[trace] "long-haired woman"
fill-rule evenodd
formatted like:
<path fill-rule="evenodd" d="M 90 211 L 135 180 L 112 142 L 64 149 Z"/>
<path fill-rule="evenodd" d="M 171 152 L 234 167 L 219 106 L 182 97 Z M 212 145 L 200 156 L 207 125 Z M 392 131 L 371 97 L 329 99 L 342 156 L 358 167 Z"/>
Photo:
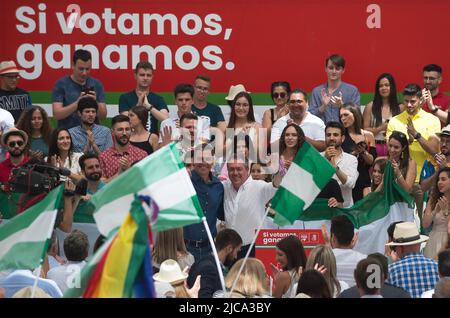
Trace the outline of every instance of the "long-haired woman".
<path fill-rule="evenodd" d="M 409 144 L 407 136 L 403 133 L 398 131 L 393 131 L 389 138 L 388 143 L 388 154 L 387 158 L 392 161 L 392 165 L 396 179 L 396 182 L 406 191 L 410 193 L 413 187 L 416 177 L 416 164 L 415 160 L 411 159 L 408 148 Z"/>

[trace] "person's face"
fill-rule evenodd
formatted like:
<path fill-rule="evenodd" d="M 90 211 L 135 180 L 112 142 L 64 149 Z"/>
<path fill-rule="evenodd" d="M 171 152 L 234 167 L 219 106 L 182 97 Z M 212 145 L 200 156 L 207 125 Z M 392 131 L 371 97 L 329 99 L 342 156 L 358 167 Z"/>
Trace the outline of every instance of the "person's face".
<path fill-rule="evenodd" d="M 406 107 L 407 113 L 410 115 L 415 115 L 420 109 L 420 99 L 418 96 L 414 95 L 413 96 L 409 95 L 404 95 L 404 104 Z"/>
<path fill-rule="evenodd" d="M 450 189 L 450 179 L 448 175 L 448 172 L 444 171 L 440 173 L 438 177 L 437 186 L 438 189 L 441 193 L 445 193 L 449 191 Z"/>
<path fill-rule="evenodd" d="M 134 112 L 130 111 L 128 112 L 128 116 L 130 119 L 130 124 L 131 128 L 134 128 L 138 126 L 141 122 L 139 118 Z"/>
<path fill-rule="evenodd" d="M 137 82 L 137 86 L 141 89 L 146 90 L 151 84 L 153 76 L 153 70 L 149 69 L 141 68 L 139 68 L 135 74 L 136 75 L 134 75 Z"/>
<path fill-rule="evenodd" d="M 381 96 L 381 97 L 385 98 L 389 97 L 390 91 L 390 83 L 388 79 L 386 78 L 382 78 L 379 82 L 379 92 Z"/>
<path fill-rule="evenodd" d="M 299 137 L 297 131 L 294 127 L 290 126 L 292 127 L 288 127 L 285 133 L 285 140 L 286 148 L 293 148 L 297 146 Z"/>
<path fill-rule="evenodd" d="M 75 64 L 74 63 L 72 67 L 73 71 L 73 75 L 76 81 L 80 83 L 85 83 L 85 82 L 88 77 L 90 73 L 92 63 L 91 60 L 86 61 L 86 62 L 80 59 L 78 59 Z"/>
<path fill-rule="evenodd" d="M 375 164 L 373 168 L 372 175 L 373 182 L 375 185 L 379 185 L 381 183 L 383 176 L 383 174 L 379 165 L 380 164 Z"/>
<path fill-rule="evenodd" d="M 248 158 L 249 152 L 249 150 L 246 145 L 245 140 L 238 140 L 236 146 L 237 155 L 239 156 L 243 156 L 244 158 Z"/>
<path fill-rule="evenodd" d="M 241 249 L 241 245 L 238 246 L 234 248 L 231 245 L 227 247 L 230 251 L 226 256 L 225 260 L 223 265 L 227 267 L 227 268 L 231 267 L 231 266 L 237 258 L 238 254 L 239 253 Z"/>
<path fill-rule="evenodd" d="M 282 268 L 287 268 L 288 264 L 288 260 L 286 255 L 281 249 L 277 248 L 276 251 L 276 261 L 280 264 Z"/>
<path fill-rule="evenodd" d="M 191 138 L 195 138 L 197 127 L 197 123 L 198 121 L 194 119 L 184 119 L 182 125 L 183 130 L 188 131 Z"/>
<path fill-rule="evenodd" d="M 388 155 L 390 159 L 398 160 L 400 158 L 402 151 L 402 146 L 400 142 L 394 138 L 390 138 L 389 142 L 388 143 Z"/>
<path fill-rule="evenodd" d="M 178 93 L 175 99 L 176 105 L 178 107 L 178 111 L 183 114 L 188 113 L 191 111 L 191 108 L 193 104 L 193 99 L 191 95 L 192 94 L 185 92 L 187 93 Z"/>
<path fill-rule="evenodd" d="M 327 147 L 332 146 L 336 147 L 336 148 L 340 147 L 342 143 L 344 140 L 344 136 L 342 136 L 340 128 L 328 127 L 325 133 L 325 139 L 326 145 Z"/>
<path fill-rule="evenodd" d="M 196 79 L 194 83 L 195 95 L 196 99 L 200 101 L 204 101 L 206 100 L 209 93 L 210 85 L 210 83 L 201 79 Z"/>
<path fill-rule="evenodd" d="M 440 149 L 442 154 L 446 156 L 450 154 L 450 136 L 447 136 L 441 135 L 440 140 Z"/>
<path fill-rule="evenodd" d="M 441 76 L 438 72 L 432 71 L 430 72 L 425 72 L 423 73 L 424 85 L 428 90 L 433 91 L 439 86 L 442 80 Z"/>
<path fill-rule="evenodd" d="M 14 158 L 20 157 L 23 153 L 25 149 L 26 145 L 22 137 L 20 136 L 14 135 L 10 135 L 7 141 L 7 147 L 9 154 L 10 152 L 11 157 L 16 157 Z"/>
<path fill-rule="evenodd" d="M 302 118 L 305 114 L 307 110 L 308 106 L 308 104 L 305 97 L 302 93 L 294 93 L 296 94 L 291 94 L 288 101 L 290 113 L 291 118 Z"/>
<path fill-rule="evenodd" d="M 235 161 L 233 162 L 229 162 L 227 165 L 229 178 L 234 188 L 240 188 L 241 185 L 247 180 L 248 176 L 248 172 L 246 168 L 244 163 L 239 161 Z"/>
<path fill-rule="evenodd" d="M 85 163 L 84 172 L 85 175 L 88 181 L 99 181 L 102 175 L 102 172 L 99 161 L 97 158 L 90 158 L 85 160 L 84 165 Z"/>
<path fill-rule="evenodd" d="M 129 139 L 131 135 L 131 127 L 129 122 L 119 122 L 114 125 L 113 130 L 113 134 L 115 138 L 115 140 L 120 146 L 124 146 L 128 144 L 129 143 Z"/>
<path fill-rule="evenodd" d="M 353 113 L 349 110 L 344 108 L 341 108 L 340 111 L 340 119 L 344 127 L 346 128 L 350 127 L 354 124 L 355 120 Z"/>
<path fill-rule="evenodd" d="M 249 101 L 243 96 L 236 100 L 236 102 L 234 106 L 234 109 L 236 117 L 242 119 L 247 119 L 248 113 L 249 115 L 250 106 Z"/>
<path fill-rule="evenodd" d="M 35 110 L 32 115 L 31 121 L 31 125 L 32 129 L 40 130 L 42 128 L 43 124 L 43 118 L 41 113 L 40 110 Z"/>
<path fill-rule="evenodd" d="M 13 91 L 17 88 L 19 77 L 20 79 L 19 73 L 7 73 L 9 74 L 4 74 L 0 75 L 0 79 L 2 84 L 2 88 L 7 91 Z"/>
<path fill-rule="evenodd" d="M 328 60 L 326 67 L 326 73 L 329 81 L 336 81 L 341 79 L 341 77 L 344 72 L 344 68 L 340 67 L 342 66 L 337 66 L 330 60 Z"/>
<path fill-rule="evenodd" d="M 272 93 L 273 100 L 276 105 L 280 107 L 286 105 L 288 98 L 288 94 L 284 86 L 278 86 L 276 87 L 275 87 Z"/>
<path fill-rule="evenodd" d="M 209 174 L 213 165 L 214 159 L 211 150 L 206 149 L 201 152 L 202 153 L 195 154 L 194 161 L 194 170 L 200 175 L 205 175 Z"/>
<path fill-rule="evenodd" d="M 69 151 L 71 144 L 71 140 L 70 135 L 67 131 L 63 130 L 58 133 L 57 142 L 57 147 L 59 150 L 68 151 Z"/>
<path fill-rule="evenodd" d="M 265 175 L 262 174 L 261 167 L 259 164 L 253 164 L 251 168 L 251 173 L 252 179 L 257 180 L 263 180 L 265 179 Z"/>
<path fill-rule="evenodd" d="M 80 119 L 83 124 L 89 125 L 89 126 L 94 124 L 97 113 L 96 109 L 94 108 L 84 108 L 80 114 Z"/>

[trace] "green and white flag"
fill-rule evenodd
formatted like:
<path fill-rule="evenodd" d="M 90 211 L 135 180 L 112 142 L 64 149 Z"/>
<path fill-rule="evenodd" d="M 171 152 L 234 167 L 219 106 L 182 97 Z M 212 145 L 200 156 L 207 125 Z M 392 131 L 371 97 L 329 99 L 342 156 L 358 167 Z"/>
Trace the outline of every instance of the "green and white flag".
<path fill-rule="evenodd" d="M 111 230 L 118 228 L 123 222 L 136 193 L 140 195 L 148 195 L 155 201 L 159 208 L 159 212 L 156 222 L 152 224 L 153 230 L 160 231 L 201 222 L 203 215 L 202 209 L 186 168 L 180 158 L 179 152 L 176 148 L 174 143 L 171 143 L 131 167 L 93 195 L 88 204 L 91 211 L 96 211 L 93 215 L 101 234 L 108 236 Z"/>
<path fill-rule="evenodd" d="M 279 188 L 272 199 L 271 208 L 275 213 L 274 222 L 281 226 L 291 224 L 299 218 L 300 214 L 310 206 L 320 192 L 326 185 L 334 174 L 335 170 L 331 164 L 312 146 L 308 142 L 304 142 L 302 146 L 299 150 L 287 173 L 283 178 Z"/>
<path fill-rule="evenodd" d="M 47 250 L 48 242 L 51 237 L 55 222 L 58 208 L 62 199 L 63 187 L 62 185 L 48 193 L 43 200 L 11 219 L 6 223 L 0 226 L 0 270 L 15 269 L 33 269 L 38 267 L 43 259 Z"/>

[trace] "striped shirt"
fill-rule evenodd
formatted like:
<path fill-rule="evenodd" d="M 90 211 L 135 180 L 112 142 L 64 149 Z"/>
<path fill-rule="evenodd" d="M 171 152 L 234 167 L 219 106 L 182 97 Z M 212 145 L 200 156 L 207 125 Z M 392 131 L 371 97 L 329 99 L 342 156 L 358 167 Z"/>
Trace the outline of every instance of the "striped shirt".
<path fill-rule="evenodd" d="M 111 131 L 110 129 L 106 127 L 101 125 L 93 124 L 92 129 L 93 134 L 94 138 L 96 144 L 102 152 L 113 146 Z M 83 152 L 87 142 L 87 133 L 85 129 L 83 129 L 81 125 L 68 129 L 71 136 L 73 145 L 73 152 Z M 89 151 L 94 149 L 88 149 Z"/>
<path fill-rule="evenodd" d="M 420 253 L 408 253 L 400 260 L 389 265 L 389 274 L 388 283 L 404 289 L 409 292 L 413 298 L 420 298 L 422 293 L 428 290 L 433 289 L 439 279 L 438 268 L 437 262 L 424 256 Z"/>

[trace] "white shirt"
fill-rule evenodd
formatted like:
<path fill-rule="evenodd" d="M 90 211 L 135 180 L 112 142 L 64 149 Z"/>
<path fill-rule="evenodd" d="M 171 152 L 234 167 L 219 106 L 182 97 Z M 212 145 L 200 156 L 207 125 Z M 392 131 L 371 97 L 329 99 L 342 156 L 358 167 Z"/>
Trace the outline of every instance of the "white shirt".
<path fill-rule="evenodd" d="M 337 271 L 337 279 L 346 283 L 351 287 L 356 285 L 354 278 L 354 271 L 358 262 L 363 259 L 364 259 L 368 256 L 366 255 L 351 249 L 346 249 L 334 248 L 333 251 L 336 259 Z"/>
<path fill-rule="evenodd" d="M 337 165 L 347 176 L 346 184 L 342 184 L 341 180 L 334 173 L 333 178 L 338 182 L 341 189 L 342 195 L 344 200 L 343 207 L 352 207 L 353 203 L 352 191 L 355 186 L 357 180 L 359 175 L 357 168 L 358 164 L 358 161 L 356 157 L 350 154 L 346 153 L 342 151 L 340 156 L 337 159 Z M 322 156 L 325 156 L 325 152 L 321 152 Z"/>
<path fill-rule="evenodd" d="M 325 125 L 323 121 L 318 117 L 308 112 L 307 111 L 305 117 L 300 125 L 306 137 L 307 137 L 313 140 L 318 140 L 325 141 Z M 276 121 L 273 125 L 271 131 L 271 137 L 270 142 L 272 143 L 280 139 L 283 130 L 287 125 L 287 121 L 291 119 L 290 114 L 287 114 Z"/>
<path fill-rule="evenodd" d="M 162 143 L 162 137 L 164 133 L 164 127 L 172 127 L 172 141 L 178 141 L 181 136 L 180 129 L 178 128 L 180 119 L 177 112 L 171 117 L 162 121 L 160 125 L 160 131 L 158 143 Z M 197 140 L 210 140 L 210 118 L 206 116 L 198 116 L 197 125 L 197 129 L 198 133 Z"/>
<path fill-rule="evenodd" d="M 242 238 L 244 246 L 250 244 L 255 236 L 255 232 L 259 226 L 266 209 L 265 206 L 268 201 L 272 198 L 276 191 L 276 188 L 270 183 L 260 180 L 253 180 L 250 175 L 247 180 L 241 186 L 238 191 L 235 190 L 230 180 L 223 181 L 224 191 L 224 207 L 226 227 L 231 228 L 238 232 Z"/>
<path fill-rule="evenodd" d="M 4 135 L 9 130 L 15 126 L 15 122 L 13 117 L 11 113 L 8 111 L 4 109 L 0 108 L 0 136 Z M 6 150 L 1 144 L 0 146 L 0 162 L 4 161 L 6 159 L 6 155 L 7 151 Z"/>
<path fill-rule="evenodd" d="M 433 295 L 435 290 L 433 289 L 426 291 L 422 293 L 421 298 L 433 298 Z"/>
<path fill-rule="evenodd" d="M 47 274 L 47 278 L 53 281 L 57 284 L 63 294 L 68 288 L 76 287 L 75 285 L 80 276 L 82 269 L 87 262 L 83 261 L 81 262 L 69 262 L 66 264 L 55 267 L 49 270 Z"/>

